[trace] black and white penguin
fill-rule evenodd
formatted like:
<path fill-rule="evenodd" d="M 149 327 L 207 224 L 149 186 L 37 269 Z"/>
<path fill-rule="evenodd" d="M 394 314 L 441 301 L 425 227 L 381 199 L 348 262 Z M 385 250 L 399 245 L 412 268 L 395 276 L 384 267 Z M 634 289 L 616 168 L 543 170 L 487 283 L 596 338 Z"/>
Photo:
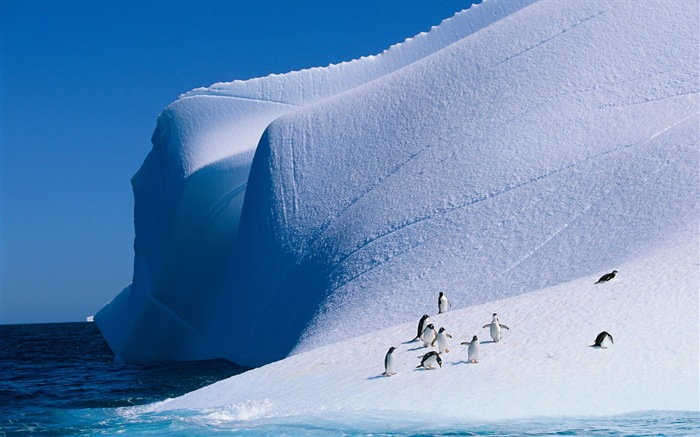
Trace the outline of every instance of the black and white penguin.
<path fill-rule="evenodd" d="M 610 342 L 614 344 L 613 337 L 606 331 L 602 331 L 596 337 L 594 345 L 591 345 L 591 347 L 606 349 L 606 346 L 604 346 L 604 342 L 609 338 Z"/>
<path fill-rule="evenodd" d="M 439 292 L 438 304 L 439 314 L 446 312 L 451 306 L 451 304 L 448 300 L 443 292 Z"/>
<path fill-rule="evenodd" d="M 411 340 L 412 341 L 419 340 L 417 339 L 422 339 L 422 336 L 423 332 L 429 321 L 429 317 L 428 314 L 424 314 L 421 318 L 418 324 L 416 337 Z"/>
<path fill-rule="evenodd" d="M 601 279 L 594 283 L 596 284 L 604 282 L 607 282 L 615 278 L 615 277 L 618 272 L 617 270 L 613 270 L 612 272 L 605 274 L 599 278 Z"/>
<path fill-rule="evenodd" d="M 479 347 L 479 341 L 477 335 L 473 336 L 473 337 L 471 342 L 462 342 L 461 345 L 468 345 L 468 361 L 471 363 L 478 363 Z"/>
<path fill-rule="evenodd" d="M 427 369 L 433 369 L 432 365 L 433 366 L 436 362 L 441 368 L 442 364 L 442 360 L 438 352 L 432 351 L 427 353 L 422 357 L 421 362 L 416 368 L 423 367 Z"/>
<path fill-rule="evenodd" d="M 437 341 L 438 345 L 439 353 L 449 353 L 448 344 L 448 339 L 453 337 L 448 333 L 447 333 L 445 328 L 441 327 L 438 332 L 437 337 Z"/>
<path fill-rule="evenodd" d="M 428 324 L 423 332 L 422 336 L 424 347 L 433 346 L 437 338 L 437 332 L 436 332 L 433 324 Z"/>
<path fill-rule="evenodd" d="M 483 328 L 490 327 L 490 335 L 494 342 L 499 342 L 501 338 L 501 330 L 504 329 L 509 330 L 508 326 L 500 323 L 497 313 L 493 313 L 492 317 L 492 322 L 483 326 Z"/>
<path fill-rule="evenodd" d="M 391 376 L 396 374 L 396 370 L 394 352 L 396 348 L 391 346 L 386 354 L 384 362 L 385 370 L 384 375 Z"/>

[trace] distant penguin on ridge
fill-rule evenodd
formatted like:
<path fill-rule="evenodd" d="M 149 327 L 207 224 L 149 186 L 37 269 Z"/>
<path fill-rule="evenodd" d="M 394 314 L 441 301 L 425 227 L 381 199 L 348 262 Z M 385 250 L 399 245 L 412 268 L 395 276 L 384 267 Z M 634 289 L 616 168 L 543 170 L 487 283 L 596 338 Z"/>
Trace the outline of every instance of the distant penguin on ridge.
<path fill-rule="evenodd" d="M 396 374 L 396 370 L 394 352 L 396 348 L 391 346 L 386 354 L 384 362 L 385 368 L 384 376 L 391 376 Z"/>
<path fill-rule="evenodd" d="M 419 340 L 417 339 L 422 339 L 423 332 L 427 325 L 429 321 L 429 317 L 428 314 L 424 314 L 421 318 L 418 324 L 416 337 L 411 340 L 412 341 Z"/>
<path fill-rule="evenodd" d="M 438 332 L 437 337 L 437 341 L 438 345 L 439 353 L 449 353 L 448 344 L 448 339 L 453 337 L 448 333 L 447 333 L 445 328 L 441 327 Z"/>
<path fill-rule="evenodd" d="M 471 363 L 478 363 L 479 347 L 479 341 L 477 335 L 473 336 L 473 337 L 471 342 L 463 342 L 460 344 L 468 346 L 468 361 Z"/>
<path fill-rule="evenodd" d="M 451 306 L 451 304 L 448 300 L 443 292 L 439 292 L 438 304 L 439 314 L 446 312 Z"/>
<path fill-rule="evenodd" d="M 433 346 L 434 346 L 434 344 L 437 339 L 437 333 L 434 328 L 434 324 L 428 324 L 423 333 L 423 339 L 424 347 Z"/>
<path fill-rule="evenodd" d="M 427 353 L 422 357 L 421 362 L 416 368 L 424 367 L 426 369 L 433 369 L 432 365 L 433 366 L 436 362 L 441 368 L 442 364 L 442 360 L 438 352 L 432 351 Z"/>
<path fill-rule="evenodd" d="M 615 277 L 618 272 L 617 270 L 613 270 L 612 272 L 605 274 L 599 278 L 599 279 L 595 284 L 606 282 L 607 282 L 615 278 Z"/>
<path fill-rule="evenodd" d="M 492 322 L 483 326 L 483 328 L 490 327 L 490 335 L 494 342 L 499 342 L 501 338 L 501 330 L 504 329 L 509 330 L 509 327 L 505 325 L 500 323 L 497 313 L 493 313 L 492 317 Z"/>
<path fill-rule="evenodd" d="M 601 331 L 597 336 L 593 345 L 589 346 L 592 347 L 605 349 L 608 347 L 604 346 L 604 342 L 609 338 L 610 342 L 614 344 L 613 337 L 606 331 Z"/>

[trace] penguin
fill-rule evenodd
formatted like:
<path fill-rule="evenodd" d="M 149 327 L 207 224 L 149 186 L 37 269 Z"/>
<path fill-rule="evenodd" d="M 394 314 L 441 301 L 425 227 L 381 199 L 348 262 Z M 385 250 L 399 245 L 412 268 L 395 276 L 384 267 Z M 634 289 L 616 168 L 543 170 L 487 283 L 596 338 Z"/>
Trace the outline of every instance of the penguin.
<path fill-rule="evenodd" d="M 602 331 L 596 337 L 594 345 L 589 346 L 592 347 L 606 349 L 606 346 L 604 346 L 604 342 L 609 338 L 610 342 L 614 344 L 613 337 L 606 331 Z"/>
<path fill-rule="evenodd" d="M 493 318 L 491 323 L 483 326 L 483 328 L 490 327 L 490 335 L 494 342 L 499 342 L 501 338 L 501 330 L 504 329 L 509 330 L 508 326 L 501 324 L 498 318 L 497 313 L 493 313 Z"/>
<path fill-rule="evenodd" d="M 611 280 L 615 277 L 618 272 L 617 270 L 614 270 L 610 273 L 604 274 L 604 275 L 600 277 L 600 279 L 596 282 L 594 283 L 596 284 L 604 282 L 607 282 Z"/>
<path fill-rule="evenodd" d="M 424 314 L 421 318 L 418 324 L 416 337 L 411 340 L 412 341 L 419 340 L 417 339 L 422 339 L 423 332 L 428 323 L 429 319 L 429 318 L 428 314 Z"/>
<path fill-rule="evenodd" d="M 443 292 L 439 292 L 438 304 L 439 314 L 446 312 L 451 305 L 451 304 L 448 300 Z"/>
<path fill-rule="evenodd" d="M 423 338 L 424 347 L 433 346 L 434 346 L 434 344 L 437 339 L 437 333 L 434 328 L 434 324 L 428 324 L 424 331 L 423 332 L 422 338 Z"/>
<path fill-rule="evenodd" d="M 433 365 L 437 362 L 440 367 L 442 366 L 442 360 L 438 352 L 432 351 L 427 353 L 422 357 L 421 362 L 416 368 L 424 367 L 426 369 L 433 369 Z"/>
<path fill-rule="evenodd" d="M 385 370 L 384 375 L 391 376 L 396 374 L 395 367 L 395 359 L 394 355 L 395 347 L 390 347 L 386 354 L 384 362 Z"/>
<path fill-rule="evenodd" d="M 453 337 L 448 333 L 447 333 L 445 328 L 441 327 L 438 332 L 437 337 L 437 341 L 438 345 L 439 353 L 449 353 L 448 344 L 448 339 Z"/>
<path fill-rule="evenodd" d="M 479 341 L 477 335 L 473 336 L 473 337 L 471 342 L 462 342 L 461 345 L 468 345 L 468 361 L 471 363 L 478 363 L 479 345 Z"/>

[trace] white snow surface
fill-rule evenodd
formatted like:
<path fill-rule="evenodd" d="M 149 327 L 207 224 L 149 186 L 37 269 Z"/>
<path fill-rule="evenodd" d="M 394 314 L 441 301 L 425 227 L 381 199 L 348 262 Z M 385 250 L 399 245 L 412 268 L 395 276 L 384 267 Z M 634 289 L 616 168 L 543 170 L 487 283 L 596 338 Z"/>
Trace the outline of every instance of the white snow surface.
<path fill-rule="evenodd" d="M 681 242 L 619 266 L 619 276 L 608 283 L 596 284 L 597 274 L 530 293 L 431 316 L 436 328 L 444 326 L 453 336 L 447 353 L 442 354 L 443 365 L 432 370 L 416 369 L 423 354 L 438 347 L 424 348 L 420 341 L 408 342 L 414 337 L 417 323 L 405 323 L 303 353 L 238 375 L 191 393 L 147 407 L 145 411 L 196 410 L 200 416 L 221 423 L 278 417 L 345 417 L 346 413 L 379 419 L 388 427 L 407 421 L 416 424 L 457 424 L 462 422 L 516 419 L 540 416 L 606 416 L 646 410 L 681 410 L 700 411 L 698 308 L 699 257 L 696 242 Z M 491 341 L 487 324 L 494 310 L 509 329 L 498 344 Z M 390 346 L 396 346 L 397 374 L 390 377 L 382 376 L 384 355 Z M 467 347 L 459 344 L 470 339 L 478 334 L 481 344 L 478 364 L 467 363 Z M 615 340 L 604 349 L 590 347 L 597 334 L 605 329 Z M 380 315 L 368 308 L 380 324 Z"/>
<path fill-rule="evenodd" d="M 152 408 L 156 409 L 211 408 L 232 419 L 329 411 L 418 411 L 427 392 L 445 417 L 493 419 L 545 415 L 613 414 L 648 409 L 699 410 L 699 259 L 699 12 L 695 1 L 555 1 L 517 2 L 486 0 L 426 33 L 377 55 L 336 66 L 219 85 L 186 93 L 162 113 L 153 140 L 154 147 L 134 179 L 136 240 L 133 283 L 94 317 L 118 359 L 130 361 L 225 358 L 249 367 L 273 363 Z M 455 337 L 440 370 L 414 370 L 424 349 L 409 341 L 423 312 Z M 495 311 L 510 329 L 499 344 L 490 343 L 485 329 Z M 387 347 L 398 346 L 399 374 L 390 378 L 380 376 Z M 476 333 L 483 342 L 479 364 L 466 364 L 466 342 Z M 616 339 L 607 350 L 588 347 L 603 329 Z M 443 290 L 453 304 L 449 312 L 437 316 L 437 295 Z M 621 273 L 610 283 L 593 285 L 597 277 L 616 268 Z"/>

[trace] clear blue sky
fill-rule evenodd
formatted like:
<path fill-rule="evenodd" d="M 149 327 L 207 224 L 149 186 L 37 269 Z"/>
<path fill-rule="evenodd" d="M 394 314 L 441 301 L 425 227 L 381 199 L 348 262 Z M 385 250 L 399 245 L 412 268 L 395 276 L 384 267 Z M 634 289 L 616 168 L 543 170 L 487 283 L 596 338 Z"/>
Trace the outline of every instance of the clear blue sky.
<path fill-rule="evenodd" d="M 473 3 L 469 0 L 305 0 L 155 1 L 1 0 L 1 36 L 1 228 L 2 238 L 0 324 L 81 321 L 94 314 L 131 281 L 133 256 L 133 201 L 130 179 L 150 150 L 150 138 L 160 111 L 185 91 L 214 83 L 262 76 L 345 61 L 379 52 L 436 24 Z"/>

